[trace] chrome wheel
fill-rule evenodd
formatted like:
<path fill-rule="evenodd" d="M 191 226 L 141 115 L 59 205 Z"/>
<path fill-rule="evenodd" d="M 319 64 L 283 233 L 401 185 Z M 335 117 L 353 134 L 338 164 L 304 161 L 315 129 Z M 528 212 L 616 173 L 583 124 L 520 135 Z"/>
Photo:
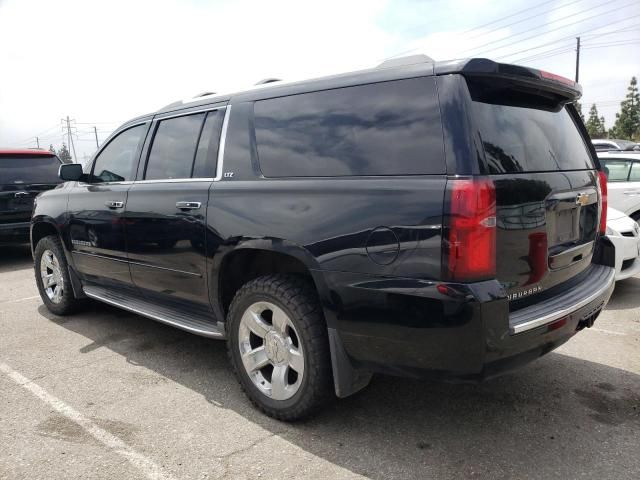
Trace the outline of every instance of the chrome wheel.
<path fill-rule="evenodd" d="M 239 328 L 238 341 L 242 362 L 246 372 L 253 383 L 263 394 L 275 400 L 286 400 L 292 397 L 300 388 L 304 374 L 305 363 L 304 354 L 299 336 L 288 315 L 280 308 L 269 302 L 257 302 L 248 307 L 241 318 Z"/>
<path fill-rule="evenodd" d="M 64 280 L 58 259 L 51 250 L 45 250 L 41 256 L 40 267 L 40 272 L 43 288 L 50 301 L 56 304 L 60 303 L 62 299 L 64 290 Z"/>

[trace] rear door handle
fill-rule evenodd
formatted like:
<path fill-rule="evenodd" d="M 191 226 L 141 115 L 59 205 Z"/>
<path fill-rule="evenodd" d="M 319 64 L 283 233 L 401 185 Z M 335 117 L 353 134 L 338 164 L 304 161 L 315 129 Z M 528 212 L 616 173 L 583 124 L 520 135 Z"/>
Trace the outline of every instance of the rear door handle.
<path fill-rule="evenodd" d="M 176 203 L 176 207 L 179 209 L 184 210 L 193 210 L 200 209 L 201 207 L 201 202 L 180 201 Z"/>
<path fill-rule="evenodd" d="M 124 207 L 124 202 L 122 201 L 117 201 L 109 200 L 111 201 L 106 201 L 105 204 L 108 208 L 112 209 L 116 209 Z"/>
<path fill-rule="evenodd" d="M 629 190 L 622 192 L 626 195 L 632 196 L 636 196 L 640 195 L 640 190 Z"/>

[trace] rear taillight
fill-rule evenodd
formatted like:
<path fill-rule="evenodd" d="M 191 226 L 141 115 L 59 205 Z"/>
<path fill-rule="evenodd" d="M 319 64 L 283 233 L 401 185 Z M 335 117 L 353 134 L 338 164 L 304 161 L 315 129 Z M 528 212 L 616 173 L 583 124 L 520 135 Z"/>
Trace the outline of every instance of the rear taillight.
<path fill-rule="evenodd" d="M 449 278 L 453 280 L 468 281 L 494 277 L 496 272 L 496 206 L 495 187 L 491 179 L 481 178 L 479 179 L 457 179 L 449 182 L 450 193 L 450 219 L 448 237 L 448 270 Z"/>
<path fill-rule="evenodd" d="M 599 190 L 601 211 L 600 212 L 600 219 L 599 232 L 602 236 L 606 234 L 607 213 L 608 203 L 608 195 L 607 178 L 606 174 L 602 171 L 598 171 L 598 186 Z"/>

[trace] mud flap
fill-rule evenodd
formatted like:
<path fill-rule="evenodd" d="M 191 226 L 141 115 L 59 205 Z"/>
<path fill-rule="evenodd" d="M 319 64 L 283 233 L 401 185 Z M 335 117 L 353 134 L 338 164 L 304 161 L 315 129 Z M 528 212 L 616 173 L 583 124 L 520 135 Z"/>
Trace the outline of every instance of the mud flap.
<path fill-rule="evenodd" d="M 354 368 L 345 350 L 339 335 L 337 331 L 333 328 L 328 328 L 328 332 L 332 365 L 335 392 L 337 397 L 344 398 L 349 396 L 365 388 L 369 383 L 372 376 L 372 372 Z"/>

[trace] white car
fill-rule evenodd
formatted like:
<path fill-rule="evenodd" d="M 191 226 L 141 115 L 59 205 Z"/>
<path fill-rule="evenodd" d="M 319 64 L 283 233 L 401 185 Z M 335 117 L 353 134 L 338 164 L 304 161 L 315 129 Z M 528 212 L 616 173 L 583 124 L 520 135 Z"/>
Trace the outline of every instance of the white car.
<path fill-rule="evenodd" d="M 618 210 L 609 207 L 607 211 L 607 227 L 606 232 L 608 237 L 615 246 L 615 281 L 622 280 L 631 277 L 640 273 L 640 227 L 637 222 Z"/>
<path fill-rule="evenodd" d="M 634 142 L 626 140 L 614 139 L 592 139 L 592 143 L 596 151 L 608 151 L 612 150 L 629 151 L 640 150 L 640 145 Z"/>
<path fill-rule="evenodd" d="M 608 205 L 618 210 L 631 217 L 638 222 L 640 222 L 640 153 L 612 152 L 598 152 L 598 158 L 607 176 L 608 196 Z"/>

